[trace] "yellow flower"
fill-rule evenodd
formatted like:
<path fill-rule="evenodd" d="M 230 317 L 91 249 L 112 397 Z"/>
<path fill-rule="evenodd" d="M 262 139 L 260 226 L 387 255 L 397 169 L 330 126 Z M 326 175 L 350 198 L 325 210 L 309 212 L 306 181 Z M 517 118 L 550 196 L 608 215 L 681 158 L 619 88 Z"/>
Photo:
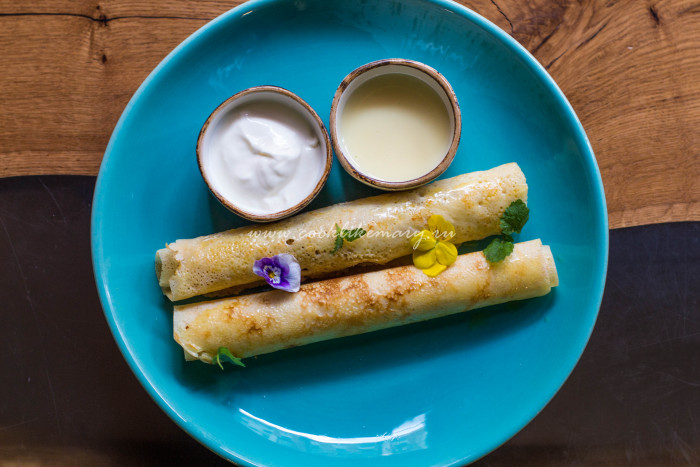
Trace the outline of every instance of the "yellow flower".
<path fill-rule="evenodd" d="M 451 223 L 439 215 L 432 215 L 428 221 L 428 229 L 424 230 L 415 234 L 410 240 L 413 248 L 413 264 L 430 277 L 435 277 L 443 271 L 456 260 L 458 253 L 455 245 L 451 241 L 456 234 L 454 227 Z"/>

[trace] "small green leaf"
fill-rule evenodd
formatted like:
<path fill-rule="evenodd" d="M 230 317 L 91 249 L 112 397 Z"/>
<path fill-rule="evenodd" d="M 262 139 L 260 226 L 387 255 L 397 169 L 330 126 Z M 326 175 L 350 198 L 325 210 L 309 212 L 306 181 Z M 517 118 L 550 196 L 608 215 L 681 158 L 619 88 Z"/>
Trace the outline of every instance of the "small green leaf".
<path fill-rule="evenodd" d="M 349 230 L 343 229 L 341 234 L 343 238 L 349 242 L 352 242 L 362 237 L 367 233 L 362 227 Z"/>
<path fill-rule="evenodd" d="M 503 234 L 510 235 L 514 233 L 520 233 L 523 227 L 529 218 L 529 209 L 525 203 L 520 199 L 513 201 L 505 211 L 500 220 L 500 227 Z"/>
<path fill-rule="evenodd" d="M 231 363 L 240 366 L 245 367 L 245 365 L 240 358 L 235 357 L 228 348 L 224 347 L 219 347 L 216 355 L 213 359 L 213 362 L 217 364 L 223 370 L 224 368 L 222 364 L 222 358 L 228 359 Z"/>
<path fill-rule="evenodd" d="M 334 254 L 342 247 L 343 243 L 343 238 L 342 234 L 341 229 L 338 225 L 339 224 L 335 224 L 336 231 L 336 235 L 334 248 L 331 252 L 331 254 Z"/>
<path fill-rule="evenodd" d="M 504 237 L 496 237 L 491 242 L 483 251 L 487 261 L 493 263 L 502 261 L 513 252 L 514 246 L 512 239 L 509 235 Z"/>
<path fill-rule="evenodd" d="M 353 242 L 363 236 L 367 233 L 362 227 L 348 230 L 342 229 L 335 223 L 336 235 L 334 248 L 330 253 L 335 254 L 343 245 L 343 241 Z"/>

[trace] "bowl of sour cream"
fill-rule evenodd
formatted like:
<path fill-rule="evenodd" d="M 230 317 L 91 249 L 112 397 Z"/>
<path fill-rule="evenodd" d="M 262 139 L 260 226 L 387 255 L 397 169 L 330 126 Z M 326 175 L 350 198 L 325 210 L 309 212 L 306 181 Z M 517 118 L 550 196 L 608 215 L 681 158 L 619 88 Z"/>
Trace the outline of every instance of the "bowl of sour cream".
<path fill-rule="evenodd" d="M 345 77 L 337 89 L 331 106 L 330 127 L 334 149 L 341 165 L 351 176 L 368 185 L 387 190 L 402 190 L 416 187 L 432 181 L 446 170 L 454 158 L 461 136 L 461 114 L 455 93 L 447 80 L 435 69 L 417 61 L 396 58 L 376 61 L 357 68 Z"/>
<path fill-rule="evenodd" d="M 292 215 L 307 206 L 322 189 L 329 175 L 332 163 L 332 150 L 328 134 L 319 116 L 303 99 L 288 90 L 274 86 L 256 86 L 237 93 L 218 106 L 207 119 L 200 132 L 196 150 L 199 169 L 212 194 L 229 210 L 247 219 L 260 222 L 274 221 Z"/>

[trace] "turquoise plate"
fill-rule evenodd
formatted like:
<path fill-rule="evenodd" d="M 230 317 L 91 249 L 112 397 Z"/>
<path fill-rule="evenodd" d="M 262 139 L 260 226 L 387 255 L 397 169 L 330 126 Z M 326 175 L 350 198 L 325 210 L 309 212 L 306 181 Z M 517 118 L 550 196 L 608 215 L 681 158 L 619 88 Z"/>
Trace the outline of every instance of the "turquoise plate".
<path fill-rule="evenodd" d="M 117 124 L 103 160 L 95 192 L 92 220 L 92 251 L 96 280 L 108 323 L 127 362 L 150 395 L 173 420 L 209 449 L 234 462 L 252 465 L 353 466 L 361 460 L 380 466 L 445 465 L 471 462 L 499 446 L 527 424 L 555 394 L 574 367 L 594 326 L 604 287 L 608 249 L 606 208 L 600 175 L 586 135 L 565 97 L 539 63 L 508 35 L 478 15 L 454 3 L 439 0 L 295 1 L 249 1 L 206 25 L 174 50 L 152 73 L 134 95 Z M 546 297 L 385 331 L 302 347 L 249 360 L 247 369 L 230 368 L 225 371 L 197 362 L 184 363 L 182 351 L 172 339 L 171 304 L 162 295 L 154 276 L 154 253 L 166 243 L 245 224 L 216 203 L 199 175 L 195 155 L 196 136 L 208 115 L 222 100 L 247 87 L 264 84 L 282 86 L 303 97 L 327 122 L 335 87 L 348 72 L 365 63 L 390 56 L 418 60 L 440 70 L 453 85 L 463 112 L 462 143 L 446 177 L 516 161 L 529 179 L 531 218 L 520 239 L 540 238 L 552 247 L 562 284 Z M 336 160 L 327 186 L 309 209 L 377 193 L 346 175 Z"/>

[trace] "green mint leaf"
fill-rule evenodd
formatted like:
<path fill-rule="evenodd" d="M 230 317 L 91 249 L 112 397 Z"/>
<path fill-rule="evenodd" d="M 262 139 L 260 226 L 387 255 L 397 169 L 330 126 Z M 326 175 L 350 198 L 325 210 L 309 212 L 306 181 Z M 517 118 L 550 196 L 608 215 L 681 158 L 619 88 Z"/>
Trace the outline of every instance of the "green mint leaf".
<path fill-rule="evenodd" d="M 357 228 L 348 230 L 342 229 L 335 223 L 336 235 L 334 248 L 330 253 L 335 254 L 343 245 L 343 241 L 345 240 L 349 242 L 352 242 L 363 236 L 367 233 L 363 228 Z"/>
<path fill-rule="evenodd" d="M 335 225 L 336 231 L 336 235 L 334 248 L 331 252 L 331 254 L 335 254 L 343 245 L 343 238 L 341 229 L 336 223 Z"/>
<path fill-rule="evenodd" d="M 505 237 L 507 238 L 499 237 L 494 238 L 491 242 L 483 251 L 486 258 L 490 263 L 493 263 L 502 261 L 511 254 L 514 248 L 514 245 L 511 237 L 507 236 Z"/>
<path fill-rule="evenodd" d="M 222 358 L 228 359 L 231 363 L 240 366 L 245 367 L 245 365 L 240 358 L 235 357 L 228 348 L 224 347 L 219 347 L 216 355 L 213 359 L 213 362 L 217 364 L 223 370 L 224 368 L 222 364 Z"/>
<path fill-rule="evenodd" d="M 347 230 L 343 229 L 341 234 L 343 238 L 349 242 L 353 242 L 363 236 L 367 233 L 363 228 L 354 228 L 356 229 Z"/>
<path fill-rule="evenodd" d="M 514 233 L 520 233 L 523 227 L 529 218 L 529 209 L 525 203 L 520 199 L 513 201 L 505 211 L 500 220 L 500 227 L 503 234 L 510 235 Z"/>

